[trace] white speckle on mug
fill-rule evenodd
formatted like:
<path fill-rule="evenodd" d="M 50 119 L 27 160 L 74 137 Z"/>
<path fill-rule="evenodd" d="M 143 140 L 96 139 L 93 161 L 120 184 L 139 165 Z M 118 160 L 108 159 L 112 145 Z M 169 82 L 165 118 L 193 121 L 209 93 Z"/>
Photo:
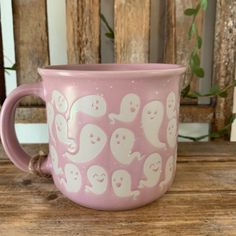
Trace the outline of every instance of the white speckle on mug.
<path fill-rule="evenodd" d="M 96 86 L 96 90 L 99 90 L 98 86 L 97 88 Z"/>
<path fill-rule="evenodd" d="M 130 82 L 134 84 L 136 82 L 133 80 Z"/>
<path fill-rule="evenodd" d="M 154 93 L 157 95 L 160 93 L 157 91 Z"/>
<path fill-rule="evenodd" d="M 110 87 L 111 88 L 113 88 L 112 84 Z"/>

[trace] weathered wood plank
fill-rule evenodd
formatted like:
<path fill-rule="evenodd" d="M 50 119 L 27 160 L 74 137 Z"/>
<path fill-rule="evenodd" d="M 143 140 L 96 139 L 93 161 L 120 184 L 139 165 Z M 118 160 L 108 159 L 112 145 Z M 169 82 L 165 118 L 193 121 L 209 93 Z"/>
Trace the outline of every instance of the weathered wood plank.
<path fill-rule="evenodd" d="M 176 179 L 170 191 L 157 201 L 144 207 L 130 211 L 113 212 L 97 211 L 81 207 L 73 203 L 67 199 L 51 184 L 51 180 L 35 177 L 31 175 L 23 173 L 12 166 L 6 161 L 0 161 L 0 232 L 2 236 L 9 235 L 66 235 L 69 231 L 71 235 L 173 235 L 235 235 L 236 221 L 236 199 L 235 174 L 236 163 L 208 163 L 204 166 L 200 163 L 181 163 L 177 165 L 177 172 Z"/>
<path fill-rule="evenodd" d="M 180 107 L 180 122 L 186 123 L 191 122 L 212 122 L 213 120 L 214 115 L 214 111 L 213 107 L 206 105 L 183 105 L 181 106 Z"/>
<path fill-rule="evenodd" d="M 3 104 L 5 97 L 6 93 L 5 95 L 5 83 L 4 72 L 4 68 L 3 51 L 2 36 L 1 23 L 1 19 L 0 22 L 0 104 Z"/>
<path fill-rule="evenodd" d="M 167 0 L 166 3 L 165 10 L 166 14 L 165 18 L 165 40 L 164 61 L 165 63 L 169 63 L 173 64 L 176 63 L 176 53 L 177 51 L 176 46 L 177 48 L 176 37 L 176 1 L 171 0 Z"/>
<path fill-rule="evenodd" d="M 97 0 L 66 0 L 67 24 L 67 31 L 68 53 L 68 61 L 73 64 L 80 63 L 98 63 L 100 60 L 100 17 L 99 13 L 100 9 L 100 2 Z"/>
<path fill-rule="evenodd" d="M 148 62 L 149 58 L 149 30 L 150 20 L 150 0 L 114 0 L 114 20 L 115 42 L 115 61 L 118 63 L 141 63 Z"/>
<path fill-rule="evenodd" d="M 22 84 L 35 82 L 40 80 L 40 77 L 37 72 L 37 68 L 44 66 L 49 64 L 48 36 L 47 28 L 46 9 L 46 0 L 29 0 L 25 1 L 17 0 L 12 1 L 13 12 L 14 32 L 15 44 L 17 71 L 17 76 L 18 84 Z M 43 103 L 40 99 L 33 97 L 25 97 L 21 102 L 22 105 L 37 105 Z"/>
<path fill-rule="evenodd" d="M 190 17 L 184 15 L 184 10 L 187 8 L 191 8 L 196 6 L 198 2 L 197 0 L 167 0 L 166 3 L 165 36 L 165 42 L 164 61 L 167 63 L 175 63 L 185 65 L 189 65 L 189 59 L 191 50 L 194 46 L 193 41 L 188 41 L 188 30 L 191 24 Z M 187 68 L 187 72 L 186 72 L 181 86 L 182 88 L 186 87 L 191 80 L 191 90 L 198 90 L 198 81 L 195 76 L 192 75 L 190 68 Z M 201 12 L 196 20 L 196 24 L 198 28 L 200 36 L 202 34 L 203 28 L 203 22 L 204 16 Z M 181 100 L 181 103 L 186 104 L 196 104 L 198 100 L 188 99 L 186 98 Z"/>
<path fill-rule="evenodd" d="M 219 85 L 220 88 L 223 88 L 228 85 L 232 83 L 235 78 L 236 39 L 235 35 L 236 30 L 236 22 L 235 18 L 236 12 L 236 2 L 229 0 L 217 0 L 216 11 L 215 37 L 214 50 L 214 55 L 213 76 L 215 83 Z M 233 93 L 233 88 L 228 91 L 228 95 L 226 98 L 222 98 L 218 97 L 216 102 L 215 113 L 215 120 L 214 129 L 218 130 L 224 127 L 232 113 Z"/>

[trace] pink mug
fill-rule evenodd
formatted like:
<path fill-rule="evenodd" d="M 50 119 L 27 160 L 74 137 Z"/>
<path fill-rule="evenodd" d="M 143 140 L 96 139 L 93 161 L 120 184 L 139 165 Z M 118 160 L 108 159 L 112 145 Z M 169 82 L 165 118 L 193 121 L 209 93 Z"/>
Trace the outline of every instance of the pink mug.
<path fill-rule="evenodd" d="M 87 207 L 104 210 L 121 210 L 139 207 L 151 202 L 163 195 L 173 182 L 176 168 L 178 121 L 180 94 L 180 79 L 186 68 L 180 65 L 162 64 L 92 64 L 90 65 L 73 65 L 51 66 L 38 70 L 43 79 L 42 82 L 19 86 L 6 99 L 1 111 L 1 137 L 3 146 L 8 156 L 17 167 L 24 171 L 32 171 L 46 175 L 51 175 L 57 188 L 67 197 L 73 201 Z M 23 150 L 17 140 L 14 127 L 14 117 L 17 104 L 21 98 L 27 95 L 34 95 L 43 99 L 46 103 L 49 138 L 49 154 L 47 158 L 37 157 L 31 158 Z"/>

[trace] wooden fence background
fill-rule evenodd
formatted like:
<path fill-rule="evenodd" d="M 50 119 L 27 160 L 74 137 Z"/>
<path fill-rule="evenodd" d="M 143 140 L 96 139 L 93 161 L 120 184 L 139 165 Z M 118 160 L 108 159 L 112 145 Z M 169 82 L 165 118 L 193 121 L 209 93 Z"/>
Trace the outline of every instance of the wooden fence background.
<path fill-rule="evenodd" d="M 187 37 L 187 31 L 191 22 L 189 17 L 184 16 L 183 11 L 189 7 L 196 6 L 198 0 L 114 0 L 114 31 L 115 35 L 114 46 L 114 62 L 119 63 L 146 63 L 150 61 L 150 53 L 152 49 L 150 43 L 151 32 L 150 28 L 151 20 L 156 22 L 158 29 L 159 55 L 159 62 L 187 64 L 192 44 Z M 37 73 L 37 68 L 50 64 L 48 27 L 47 22 L 47 7 L 46 0 L 12 0 L 14 34 L 18 85 L 37 81 L 41 79 Z M 101 63 L 101 21 L 100 17 L 101 5 L 99 0 L 66 0 L 67 54 L 69 63 Z M 213 48 L 213 62 L 211 66 L 212 72 L 211 82 L 223 87 L 231 83 L 235 79 L 236 25 L 235 21 L 236 11 L 236 0 L 216 0 L 213 41 L 209 43 Z M 212 100 L 206 105 L 199 105 L 198 101 L 186 100 L 182 101 L 180 118 L 181 122 L 209 122 L 215 130 L 223 127 L 232 112 L 233 88 L 226 98 L 219 98 Z M 46 121 L 44 104 L 37 98 L 28 97 L 22 100 L 16 116 L 17 122 L 26 123 L 42 123 Z M 201 33 L 203 33 L 204 24 L 207 15 L 202 13 L 197 22 Z M 152 16 L 152 6 L 158 2 L 159 11 L 156 21 Z M 192 88 L 198 90 L 198 80 L 194 79 L 191 85 Z M 191 73 L 187 72 L 184 83 L 186 85 L 191 78 Z M 1 69 L 0 74 L 2 87 L 4 87 L 3 71 Z M 2 65 L 2 51 L 0 47 L 0 65 Z M 204 34 L 204 42 L 208 41 L 209 35 Z M 0 90 L 2 96 L 5 92 Z"/>

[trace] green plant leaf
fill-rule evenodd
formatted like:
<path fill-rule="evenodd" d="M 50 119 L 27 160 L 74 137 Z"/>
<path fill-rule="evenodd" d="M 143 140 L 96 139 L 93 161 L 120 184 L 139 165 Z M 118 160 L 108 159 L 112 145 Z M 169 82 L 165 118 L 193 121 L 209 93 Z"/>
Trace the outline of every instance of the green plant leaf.
<path fill-rule="evenodd" d="M 197 68 L 193 68 L 193 72 L 197 77 L 202 78 L 203 78 L 205 73 L 204 72 L 203 68 L 199 67 L 195 67 Z"/>
<path fill-rule="evenodd" d="M 202 39 L 198 34 L 197 41 L 198 48 L 199 50 L 202 46 Z"/>
<path fill-rule="evenodd" d="M 209 94 L 213 94 L 214 95 L 220 92 L 220 87 L 216 84 L 215 84 L 210 88 L 209 93 Z"/>
<path fill-rule="evenodd" d="M 114 37 L 114 34 L 112 32 L 109 32 L 105 33 L 106 37 L 112 39 L 113 41 Z"/>
<path fill-rule="evenodd" d="M 196 9 L 190 8 L 189 8 L 185 10 L 184 13 L 185 15 L 190 16 L 195 15 L 197 13 Z"/>
<path fill-rule="evenodd" d="M 194 61 L 191 62 L 193 63 L 195 67 L 199 67 L 200 65 L 200 58 L 198 54 L 199 53 L 195 53 L 191 55 L 193 56 L 190 58 Z"/>
<path fill-rule="evenodd" d="M 16 62 L 15 65 L 14 63 L 12 67 L 4 67 L 5 70 L 16 70 Z"/>
<path fill-rule="evenodd" d="M 182 97 L 186 97 L 187 93 L 188 94 L 190 90 L 190 84 L 184 88 L 181 92 Z"/>
<path fill-rule="evenodd" d="M 194 33 L 195 35 L 196 31 L 196 26 L 194 22 L 193 22 L 189 30 L 188 35 L 190 41 L 191 39 Z"/>
<path fill-rule="evenodd" d="M 207 9 L 208 4 L 208 0 L 202 0 L 200 1 L 201 7 L 202 8 L 205 10 Z"/>

